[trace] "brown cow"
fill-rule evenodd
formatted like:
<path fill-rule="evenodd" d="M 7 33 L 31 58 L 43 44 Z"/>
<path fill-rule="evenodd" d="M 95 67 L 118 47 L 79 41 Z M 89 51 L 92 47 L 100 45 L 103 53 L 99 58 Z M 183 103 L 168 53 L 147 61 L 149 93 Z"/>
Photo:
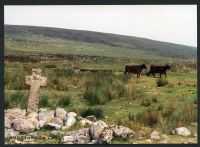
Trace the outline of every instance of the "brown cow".
<path fill-rule="evenodd" d="M 150 66 L 150 70 L 147 74 L 148 77 L 151 73 L 154 77 L 155 79 L 155 73 L 160 73 L 160 77 L 161 79 L 161 75 L 164 74 L 165 74 L 165 78 L 167 76 L 166 73 L 166 71 L 170 69 L 170 66 L 166 64 L 165 66 L 158 66 L 152 65 Z"/>
<path fill-rule="evenodd" d="M 137 74 L 137 78 L 140 77 L 140 76 L 142 69 L 147 69 L 146 65 L 144 64 L 140 65 L 126 65 L 125 68 L 124 75 L 127 73 L 133 73 Z"/>

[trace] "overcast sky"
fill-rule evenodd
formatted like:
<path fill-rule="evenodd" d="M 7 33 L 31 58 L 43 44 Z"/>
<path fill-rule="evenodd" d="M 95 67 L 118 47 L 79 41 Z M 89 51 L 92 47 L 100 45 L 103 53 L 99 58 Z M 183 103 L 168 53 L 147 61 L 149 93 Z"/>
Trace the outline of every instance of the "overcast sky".
<path fill-rule="evenodd" d="M 5 6 L 4 10 L 4 20 L 5 24 L 22 25 L 43 26 L 63 28 L 71 29 L 84 30 L 103 32 L 126 35 L 147 38 L 162 41 L 193 46 L 197 46 L 197 5 L 128 5 L 107 5 L 109 6 L 101 5 L 83 5 L 81 6 Z"/>

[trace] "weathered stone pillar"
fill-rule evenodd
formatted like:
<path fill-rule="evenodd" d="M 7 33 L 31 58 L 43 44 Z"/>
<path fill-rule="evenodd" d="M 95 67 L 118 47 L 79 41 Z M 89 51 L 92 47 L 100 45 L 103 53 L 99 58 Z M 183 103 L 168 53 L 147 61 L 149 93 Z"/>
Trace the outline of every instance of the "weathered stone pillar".
<path fill-rule="evenodd" d="M 26 76 L 25 79 L 25 83 L 28 85 L 30 85 L 29 95 L 28 99 L 27 110 L 27 114 L 28 116 L 31 112 L 35 112 L 38 113 L 39 105 L 39 90 L 41 86 L 46 86 L 47 77 L 46 79 L 46 77 L 42 77 L 41 75 L 42 71 L 41 69 L 32 69 L 32 75 L 30 76 Z"/>

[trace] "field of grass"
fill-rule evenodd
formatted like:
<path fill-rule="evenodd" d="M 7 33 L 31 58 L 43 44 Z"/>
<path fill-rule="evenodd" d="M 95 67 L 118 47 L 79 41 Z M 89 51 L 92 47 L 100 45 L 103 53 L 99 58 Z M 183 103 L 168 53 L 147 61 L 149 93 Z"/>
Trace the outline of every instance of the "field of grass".
<path fill-rule="evenodd" d="M 64 61 L 60 60 L 45 59 L 34 63 L 13 62 L 5 61 L 5 98 L 6 102 L 5 107 L 9 108 L 16 107 L 26 108 L 26 106 L 28 95 L 28 86 L 24 84 L 24 77 L 31 74 L 31 68 L 42 68 L 43 74 L 41 75 L 48 77 L 47 86 L 42 88 L 40 92 L 40 107 L 46 107 L 49 109 L 54 109 L 59 106 L 63 107 L 68 111 L 74 111 L 80 115 L 83 115 L 87 110 L 87 114 L 94 114 L 98 118 L 109 124 L 120 124 L 128 127 L 136 131 L 147 128 L 148 131 L 156 129 L 163 133 L 170 134 L 172 129 L 176 127 L 186 126 L 191 128 L 191 123 L 197 121 L 197 75 L 195 67 L 190 67 L 190 64 L 183 68 L 176 68 L 180 67 L 177 62 L 174 68 L 174 72 L 170 71 L 167 72 L 167 77 L 168 85 L 159 88 L 156 83 L 159 78 L 148 77 L 145 75 L 146 69 L 138 80 L 134 74 L 123 75 L 123 70 L 125 63 L 121 63 L 116 66 L 117 63 L 105 63 L 85 61 L 86 62 L 81 63 L 77 61 L 75 62 L 68 60 Z M 109 73 L 100 72 L 92 73 L 83 72 L 75 73 L 68 68 L 72 63 L 78 65 L 82 68 L 88 68 L 93 69 L 100 68 L 113 70 L 113 72 Z M 61 99 L 66 96 L 69 101 L 66 105 L 60 105 L 64 102 Z M 191 131 L 196 132 L 196 128 L 193 127 Z M 113 143 L 117 143 L 118 141 L 114 139 Z M 118 142 L 124 143 L 123 139 Z M 134 141 L 134 138 L 133 138 L 128 141 Z M 152 123 L 151 119 L 155 120 Z"/>

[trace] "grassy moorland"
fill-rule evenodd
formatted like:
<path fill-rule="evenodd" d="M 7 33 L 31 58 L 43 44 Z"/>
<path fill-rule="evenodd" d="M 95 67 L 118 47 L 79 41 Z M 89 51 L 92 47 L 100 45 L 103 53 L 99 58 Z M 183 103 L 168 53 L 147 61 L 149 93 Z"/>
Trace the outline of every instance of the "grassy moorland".
<path fill-rule="evenodd" d="M 145 131 L 147 135 L 143 139 L 139 140 L 133 137 L 126 140 L 116 138 L 111 143 L 145 143 L 150 132 L 157 130 L 163 134 L 169 135 L 169 143 L 179 143 L 183 141 L 192 140 L 193 143 L 197 142 L 197 137 L 193 136 L 197 131 L 197 126 L 192 125 L 193 122 L 197 122 L 197 66 L 196 59 L 189 56 L 184 56 L 185 58 L 163 57 L 159 54 L 149 53 L 140 49 L 136 50 L 110 45 L 109 44 L 85 42 L 81 40 L 76 41 L 64 38 L 56 38 L 48 36 L 32 34 L 5 34 L 5 72 L 4 76 L 5 94 L 5 108 L 12 108 L 17 107 L 26 108 L 28 92 L 29 87 L 24 84 L 24 77 L 31 74 L 31 68 L 41 68 L 44 76 L 48 78 L 47 86 L 42 88 L 40 92 L 40 107 L 45 107 L 49 109 L 54 109 L 57 107 L 62 107 L 69 111 L 73 111 L 82 116 L 93 115 L 109 124 L 116 124 L 128 127 L 135 131 L 140 130 Z M 159 78 L 147 77 L 145 74 L 148 70 L 150 64 L 170 64 L 171 70 L 167 72 L 167 78 Z M 138 80 L 135 75 L 129 74 L 123 76 L 124 64 L 136 64 L 145 63 L 148 69 L 143 71 L 141 76 Z M 187 127 L 193 134 L 189 137 L 183 137 L 171 134 L 172 129 L 181 126 Z M 113 72 L 84 72 L 76 73 L 69 67 L 73 64 L 82 69 L 108 69 Z M 60 143 L 58 138 L 51 142 L 47 142 L 39 140 L 34 143 Z M 39 130 L 38 134 L 48 134 L 50 130 Z M 78 123 L 68 130 L 75 130 L 80 127 Z M 159 143 L 159 139 L 158 141 L 152 143 Z"/>

